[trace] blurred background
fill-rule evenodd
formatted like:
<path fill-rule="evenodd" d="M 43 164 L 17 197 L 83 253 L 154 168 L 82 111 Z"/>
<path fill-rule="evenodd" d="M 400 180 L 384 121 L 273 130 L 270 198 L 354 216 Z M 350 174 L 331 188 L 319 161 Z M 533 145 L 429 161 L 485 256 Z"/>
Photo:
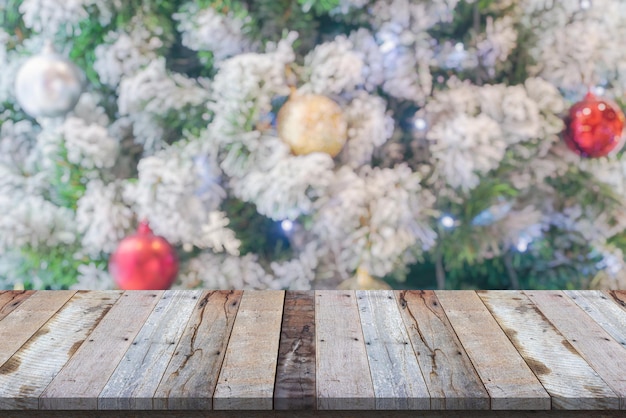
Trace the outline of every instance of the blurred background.
<path fill-rule="evenodd" d="M 626 288 L 624 252 L 626 245 L 626 161 L 622 151 L 626 79 L 626 2 L 617 0 L 207 0 L 0 0 L 0 289 L 218 288 L 223 289 L 373 289 L 377 288 L 516 289 Z"/>

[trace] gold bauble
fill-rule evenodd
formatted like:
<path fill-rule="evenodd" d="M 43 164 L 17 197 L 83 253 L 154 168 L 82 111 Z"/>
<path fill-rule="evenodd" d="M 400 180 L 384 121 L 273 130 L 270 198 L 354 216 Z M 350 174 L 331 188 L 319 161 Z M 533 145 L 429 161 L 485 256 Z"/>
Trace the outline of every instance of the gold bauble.
<path fill-rule="evenodd" d="M 347 124 L 340 106 L 332 100 L 322 95 L 309 94 L 300 96 L 292 96 L 282 107 L 277 116 L 277 131 L 281 140 L 288 144 L 295 155 L 303 155 L 315 152 L 323 152 L 335 157 L 341 150 L 347 141 Z"/>
<path fill-rule="evenodd" d="M 357 271 L 355 276 L 340 283 L 337 289 L 340 290 L 392 290 L 391 286 L 385 282 L 381 280 L 375 279 L 370 275 L 366 269 L 359 267 Z"/>

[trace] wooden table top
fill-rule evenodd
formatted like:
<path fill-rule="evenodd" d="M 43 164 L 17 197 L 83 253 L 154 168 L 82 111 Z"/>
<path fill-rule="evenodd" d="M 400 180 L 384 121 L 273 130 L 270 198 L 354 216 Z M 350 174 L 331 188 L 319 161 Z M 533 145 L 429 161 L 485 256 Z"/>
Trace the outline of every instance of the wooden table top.
<path fill-rule="evenodd" d="M 392 410 L 469 410 L 626 409 L 626 291 L 246 291 L 172 290 L 160 291 L 0 291 L 0 410 L 155 410 L 281 410 L 310 409 L 329 410 L 381 409 Z"/>

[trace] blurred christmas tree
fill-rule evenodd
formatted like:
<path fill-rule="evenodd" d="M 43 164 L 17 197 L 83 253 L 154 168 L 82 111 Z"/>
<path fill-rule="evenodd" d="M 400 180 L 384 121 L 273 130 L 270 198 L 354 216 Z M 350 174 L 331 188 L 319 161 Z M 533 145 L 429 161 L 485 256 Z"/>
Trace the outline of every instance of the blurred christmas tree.
<path fill-rule="evenodd" d="M 619 146 L 593 154 L 578 143 L 568 148 L 561 137 L 568 124 L 567 111 L 590 90 L 600 100 L 593 112 L 625 106 L 626 83 L 626 2 L 619 0 L 221 0 L 75 0 L 0 0 L 0 288 L 112 288 L 106 262 L 121 240 L 133 232 L 141 219 L 148 219 L 153 230 L 175 246 L 181 265 L 175 288 L 288 288 L 295 289 L 381 286 L 380 278 L 395 287 L 508 288 L 626 287 L 626 163 Z M 16 75 L 27 59 L 40 54 L 46 40 L 84 72 L 86 86 L 75 108 L 59 117 L 33 116 L 31 109 L 62 104 L 26 94 L 26 103 L 16 100 Z M 581 117 L 589 116 L 590 102 L 582 103 Z M 44 82 L 30 74 L 25 86 Z M 602 119 L 594 126 L 607 130 Z"/>

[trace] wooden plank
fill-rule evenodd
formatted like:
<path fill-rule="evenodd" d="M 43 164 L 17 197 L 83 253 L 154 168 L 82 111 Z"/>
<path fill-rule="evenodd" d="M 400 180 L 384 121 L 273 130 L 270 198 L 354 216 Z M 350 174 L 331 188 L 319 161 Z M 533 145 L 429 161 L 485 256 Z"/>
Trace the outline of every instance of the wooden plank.
<path fill-rule="evenodd" d="M 360 320 L 355 291 L 315 291 L 316 309 L 316 377 L 318 409 L 344 410 L 349 409 L 375 409 L 374 391 Z"/>
<path fill-rule="evenodd" d="M 23 302 L 14 310 L 0 324 L 0 375 L 3 374 L 5 369 L 12 370 L 14 366 L 6 363 L 10 357 L 58 311 L 77 291 L 38 291 Z"/>
<path fill-rule="evenodd" d="M 4 291 L 0 292 L 0 321 L 20 305 L 24 301 L 36 292 L 32 290 L 28 290 L 26 291 Z"/>
<path fill-rule="evenodd" d="M 522 291 L 478 291 L 479 295 L 517 349 L 551 396 L 553 409 L 619 409 L 619 400 L 617 396 L 562 335 Z"/>
<path fill-rule="evenodd" d="M 0 409 L 38 409 L 38 398 L 46 387 L 71 357 L 122 293 L 117 291 L 89 292 L 85 291 L 77 291 L 71 300 L 67 303 L 35 333 L 3 367 L 0 373 Z M 54 298 L 53 293 L 45 293 L 50 298 Z M 29 300 L 35 298 L 37 294 L 32 296 Z"/>
<path fill-rule="evenodd" d="M 434 292 L 430 291 L 402 291 L 397 293 L 398 302 L 401 308 L 402 317 L 409 332 L 410 339 L 414 349 L 431 397 L 431 409 L 489 409 L 490 404 L 488 394 L 486 390 L 448 320 Z"/>
<path fill-rule="evenodd" d="M 484 304 L 474 291 L 435 291 L 436 295 L 450 322 L 488 392 L 491 399 L 491 410 L 544 410 L 552 408 L 550 397 L 534 374 L 512 344 Z"/>
<path fill-rule="evenodd" d="M 153 405 L 155 409 L 166 409 L 207 410 L 212 408 L 212 398 L 226 351 L 228 342 L 233 326 L 243 292 L 239 291 L 205 291 L 198 304 L 195 308 L 173 356 L 154 395 Z"/>
<path fill-rule="evenodd" d="M 167 290 L 159 300 L 103 389 L 98 398 L 98 409 L 153 409 L 152 398 L 170 361 L 193 310 L 202 294 L 202 290 Z"/>
<path fill-rule="evenodd" d="M 573 300 L 606 331 L 619 343 L 626 348 L 626 314 L 614 300 L 600 291 L 565 291 L 565 294 Z"/>
<path fill-rule="evenodd" d="M 390 290 L 380 290 L 376 291 L 357 291 L 356 293 L 362 327 L 376 401 L 376 409 L 409 409 L 427 410 L 431 407 L 430 396 L 408 334 L 394 296 L 394 292 Z"/>
<path fill-rule="evenodd" d="M 39 402 L 40 409 L 58 409 L 62 410 L 83 409 L 97 409 L 98 396 L 134 339 L 148 316 L 163 295 L 163 291 L 126 291 L 121 296 L 72 357 L 41 395 Z"/>
<path fill-rule="evenodd" d="M 279 344 L 283 307 L 285 291 L 245 291 L 241 300 L 241 305 L 237 314 L 214 395 L 213 402 L 214 409 L 262 410 L 272 409 L 273 392 L 277 362 L 277 355 Z"/>
<path fill-rule="evenodd" d="M 287 291 L 285 295 L 284 309 L 280 342 L 278 355 L 274 393 L 274 410 L 316 409 L 315 348 L 315 298 L 313 292 L 299 291 Z"/>
<path fill-rule="evenodd" d="M 16 411 L 2 418 L 124 418 L 252 418 L 319 418 L 323 417 L 334 418 L 484 418 L 624 418 L 624 411 L 595 411 L 591 413 L 587 411 L 487 411 L 483 410 L 473 411 L 422 411 L 418 413 L 414 411 L 386 411 L 382 413 L 376 410 L 366 411 L 327 411 L 323 413 L 315 410 L 302 410 L 300 411 L 247 411 L 243 412 L 235 411 L 136 411 L 122 414 L 118 411 Z"/>
<path fill-rule="evenodd" d="M 603 293 L 613 300 L 616 303 L 625 311 L 626 311 L 626 290 L 614 290 L 610 291 L 604 291 Z"/>
<path fill-rule="evenodd" d="M 620 409 L 626 409 L 626 350 L 616 341 L 574 302 L 561 291 L 526 291 L 524 292 L 583 358 L 602 378 L 620 398 Z"/>

